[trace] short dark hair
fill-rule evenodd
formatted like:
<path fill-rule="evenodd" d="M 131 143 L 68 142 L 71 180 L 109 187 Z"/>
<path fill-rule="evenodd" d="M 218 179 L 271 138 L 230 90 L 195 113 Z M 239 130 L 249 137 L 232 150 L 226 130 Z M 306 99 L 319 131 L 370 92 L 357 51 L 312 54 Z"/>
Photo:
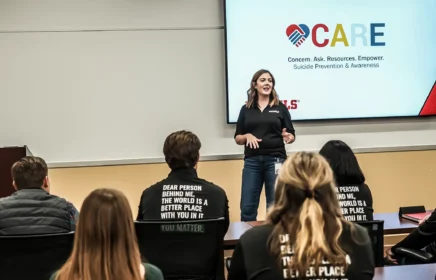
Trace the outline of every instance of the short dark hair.
<path fill-rule="evenodd" d="M 27 156 L 14 163 L 11 169 L 11 174 L 17 188 L 18 189 L 25 189 L 40 188 L 43 186 L 44 180 L 48 174 L 48 170 L 46 162 L 40 157 Z"/>
<path fill-rule="evenodd" d="M 326 158 L 330 165 L 332 169 L 335 176 L 336 183 L 339 185 L 354 185 L 363 184 L 365 181 L 365 177 L 359 165 L 356 157 L 354 153 L 350 147 L 344 142 L 339 140 L 331 140 L 326 143 L 322 148 L 319 153 Z"/>
<path fill-rule="evenodd" d="M 163 151 L 167 163 L 171 169 L 185 168 L 189 168 L 194 167 L 197 163 L 199 159 L 199 151 L 201 147 L 201 143 L 198 137 L 194 133 L 184 130 L 171 133 L 166 139 L 164 144 Z"/>

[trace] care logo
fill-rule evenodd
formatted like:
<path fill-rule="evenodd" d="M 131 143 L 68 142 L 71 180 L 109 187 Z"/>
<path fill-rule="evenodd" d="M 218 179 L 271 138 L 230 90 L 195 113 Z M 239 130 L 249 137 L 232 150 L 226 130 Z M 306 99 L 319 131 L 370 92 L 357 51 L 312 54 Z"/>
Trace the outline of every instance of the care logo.
<path fill-rule="evenodd" d="M 306 39 L 309 35 L 310 34 L 310 30 L 308 26 L 304 24 L 295 25 L 297 24 L 292 24 L 288 26 L 286 30 L 286 34 L 290 42 L 297 47 L 299 47 Z"/>
<path fill-rule="evenodd" d="M 286 34 L 289 41 L 294 45 L 298 47 L 306 41 L 311 40 L 307 38 L 311 35 L 312 45 L 319 48 L 343 46 L 344 47 L 366 46 L 375 47 L 382 47 L 386 45 L 386 42 L 382 40 L 385 35 L 384 30 L 386 23 L 357 23 L 345 24 L 339 23 L 329 26 L 322 23 L 318 23 L 311 27 L 305 24 L 291 24 L 286 29 Z"/>

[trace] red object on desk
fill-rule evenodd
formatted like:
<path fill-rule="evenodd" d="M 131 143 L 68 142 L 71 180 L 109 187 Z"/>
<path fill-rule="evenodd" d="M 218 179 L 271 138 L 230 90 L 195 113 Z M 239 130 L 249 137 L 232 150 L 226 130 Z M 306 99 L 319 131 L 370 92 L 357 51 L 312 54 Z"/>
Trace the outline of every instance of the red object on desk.
<path fill-rule="evenodd" d="M 404 214 L 403 213 L 402 218 L 410 220 L 418 223 L 423 220 L 426 216 L 432 213 L 432 211 L 428 211 L 426 212 L 418 213 L 408 214 Z"/>

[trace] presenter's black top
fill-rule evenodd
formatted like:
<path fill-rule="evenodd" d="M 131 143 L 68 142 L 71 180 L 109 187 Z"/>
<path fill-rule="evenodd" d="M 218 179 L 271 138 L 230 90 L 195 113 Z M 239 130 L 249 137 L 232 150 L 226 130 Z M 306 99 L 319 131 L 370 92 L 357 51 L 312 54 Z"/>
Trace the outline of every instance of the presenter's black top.
<path fill-rule="evenodd" d="M 287 250 L 282 249 L 283 255 L 279 256 L 282 258 L 281 266 L 277 263 L 277 258 L 271 254 L 267 244 L 273 229 L 273 225 L 261 225 L 253 228 L 244 233 L 241 237 L 234 251 L 228 276 L 228 280 L 238 280 L 242 279 L 263 280 L 302 279 L 296 277 L 296 272 L 284 265 L 292 255 L 287 254 Z M 348 225 L 344 225 L 344 229 L 340 238 L 340 242 L 341 246 L 348 256 L 348 261 L 349 265 L 347 270 L 343 267 L 327 263 L 323 264 L 316 270 L 312 267 L 306 272 L 307 280 L 329 279 L 342 280 L 368 280 L 373 279 L 375 267 L 371 242 L 367 232 L 363 227 L 356 225 L 356 230 L 353 236 Z"/>
<path fill-rule="evenodd" d="M 391 250 L 395 255 L 395 250 L 400 247 L 419 250 L 422 249 L 436 256 L 436 208 L 431 214 L 429 218 L 418 226 L 418 228 L 414 229 L 410 234 L 401 241 L 391 248 Z"/>
<path fill-rule="evenodd" d="M 259 148 L 253 149 L 248 146 L 245 146 L 244 154 L 246 158 L 248 157 L 260 155 L 270 155 L 282 158 L 286 158 L 286 150 L 282 135 L 283 128 L 286 128 L 286 132 L 293 134 L 295 138 L 295 130 L 292 123 L 291 116 L 287 107 L 280 101 L 279 105 L 267 106 L 262 112 L 256 104 L 251 108 L 247 108 L 246 105 L 242 106 L 236 125 L 236 131 L 234 137 L 238 135 L 243 135 L 249 133 L 257 138 L 262 140 L 259 144 Z"/>
<path fill-rule="evenodd" d="M 171 171 L 167 178 L 151 186 L 143 191 L 139 206 L 137 220 L 184 220 L 207 219 L 225 218 L 225 233 L 228 229 L 229 225 L 229 219 L 228 200 L 225 191 L 220 187 L 206 180 L 199 178 L 194 168 L 181 168 Z"/>

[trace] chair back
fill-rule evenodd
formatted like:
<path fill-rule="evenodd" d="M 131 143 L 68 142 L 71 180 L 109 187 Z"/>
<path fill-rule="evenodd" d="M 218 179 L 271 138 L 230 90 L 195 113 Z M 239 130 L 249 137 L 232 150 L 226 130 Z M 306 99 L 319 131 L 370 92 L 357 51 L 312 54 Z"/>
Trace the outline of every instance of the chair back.
<path fill-rule="evenodd" d="M 159 267 L 164 275 L 165 279 L 224 279 L 224 253 L 223 248 L 224 238 L 224 218 L 217 219 L 197 220 L 181 221 L 155 220 L 135 221 L 135 228 L 139 247 L 143 260 Z"/>
<path fill-rule="evenodd" d="M 25 279 L 40 280 L 46 280 L 50 279 L 51 275 L 59 269 L 69 257 L 73 248 L 74 238 L 74 231 L 67 233 L 63 233 L 39 235 L 0 236 L 0 279 L 5 280 Z"/>
<path fill-rule="evenodd" d="M 384 220 L 375 220 L 373 221 L 360 221 L 355 223 L 365 228 L 369 235 L 372 245 L 374 256 L 374 262 L 376 267 L 384 267 Z"/>

